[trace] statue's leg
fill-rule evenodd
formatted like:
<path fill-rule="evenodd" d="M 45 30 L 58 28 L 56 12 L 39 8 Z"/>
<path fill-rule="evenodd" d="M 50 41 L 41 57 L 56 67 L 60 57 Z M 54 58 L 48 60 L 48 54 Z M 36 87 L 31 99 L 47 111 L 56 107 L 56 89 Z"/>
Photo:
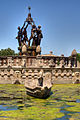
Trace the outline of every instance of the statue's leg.
<path fill-rule="evenodd" d="M 30 39 L 28 42 L 28 46 L 30 46 Z"/>

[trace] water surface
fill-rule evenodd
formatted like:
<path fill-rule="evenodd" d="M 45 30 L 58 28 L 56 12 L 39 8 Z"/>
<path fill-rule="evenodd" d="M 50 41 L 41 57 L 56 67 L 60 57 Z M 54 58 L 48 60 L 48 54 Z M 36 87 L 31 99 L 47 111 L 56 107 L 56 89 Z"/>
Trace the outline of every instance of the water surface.
<path fill-rule="evenodd" d="M 62 85 L 53 85 L 50 97 L 49 97 L 46 99 L 40 99 L 28 96 L 27 94 L 26 96 L 26 90 L 23 85 L 0 85 L 0 120 L 80 120 L 80 85 L 78 84 L 74 84 L 76 85 L 71 84 L 67 85 L 66 84 Z"/>

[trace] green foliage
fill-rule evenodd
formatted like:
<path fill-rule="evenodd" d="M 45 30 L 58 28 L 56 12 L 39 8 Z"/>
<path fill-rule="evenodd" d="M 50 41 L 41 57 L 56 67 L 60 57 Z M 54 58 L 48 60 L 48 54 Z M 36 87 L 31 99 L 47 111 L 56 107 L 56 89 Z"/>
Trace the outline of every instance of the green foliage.
<path fill-rule="evenodd" d="M 57 61 L 57 65 L 61 64 L 60 63 L 59 58 Z"/>
<path fill-rule="evenodd" d="M 80 53 L 77 53 L 77 58 L 76 56 L 77 60 L 78 61 L 80 62 Z"/>
<path fill-rule="evenodd" d="M 14 53 L 16 52 L 10 48 L 6 48 L 8 49 L 1 49 L 0 52 L 0 56 L 7 56 L 14 55 L 18 55 L 18 53 Z"/>

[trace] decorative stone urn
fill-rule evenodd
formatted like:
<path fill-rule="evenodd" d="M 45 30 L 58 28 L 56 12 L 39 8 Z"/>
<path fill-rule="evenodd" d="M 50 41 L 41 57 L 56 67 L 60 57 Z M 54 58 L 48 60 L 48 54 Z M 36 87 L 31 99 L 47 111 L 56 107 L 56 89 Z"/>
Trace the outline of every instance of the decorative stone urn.
<path fill-rule="evenodd" d="M 27 51 L 26 45 L 23 45 L 22 48 L 22 52 L 23 56 L 25 56 Z"/>
<path fill-rule="evenodd" d="M 36 49 L 36 53 L 39 54 L 41 53 L 41 48 L 39 44 Z"/>

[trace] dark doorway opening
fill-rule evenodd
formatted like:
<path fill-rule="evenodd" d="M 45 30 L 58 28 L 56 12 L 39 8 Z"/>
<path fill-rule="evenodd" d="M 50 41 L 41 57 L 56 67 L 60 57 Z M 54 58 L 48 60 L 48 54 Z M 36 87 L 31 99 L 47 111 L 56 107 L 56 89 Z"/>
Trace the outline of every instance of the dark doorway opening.
<path fill-rule="evenodd" d="M 78 78 L 75 82 L 75 84 L 79 84 L 80 82 L 80 80 Z"/>
<path fill-rule="evenodd" d="M 39 86 L 43 86 L 43 78 L 42 77 L 38 79 L 38 84 Z"/>
<path fill-rule="evenodd" d="M 17 80 L 13 83 L 16 84 L 22 84 L 18 81 L 20 80 Z"/>

